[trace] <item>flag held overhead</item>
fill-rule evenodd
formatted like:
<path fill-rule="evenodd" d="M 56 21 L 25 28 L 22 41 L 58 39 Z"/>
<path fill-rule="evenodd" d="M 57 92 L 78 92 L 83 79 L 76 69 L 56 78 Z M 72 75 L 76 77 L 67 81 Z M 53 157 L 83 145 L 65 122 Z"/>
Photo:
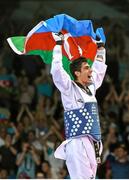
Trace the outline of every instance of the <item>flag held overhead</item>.
<path fill-rule="evenodd" d="M 97 48 L 97 37 L 99 37 L 99 42 L 105 43 L 106 39 L 104 33 L 103 28 L 97 28 L 96 32 L 94 32 L 93 26 L 91 20 L 77 20 L 74 18 L 65 14 L 59 14 L 45 21 L 42 21 L 31 30 L 27 35 L 28 36 L 21 36 L 11 37 L 7 39 L 8 42 L 14 52 L 20 55 L 40 55 L 44 62 L 50 64 L 52 60 L 52 52 L 54 47 L 56 43 L 53 37 L 52 33 L 56 33 L 61 32 L 64 34 L 64 42 L 62 54 L 63 54 L 63 62 L 64 68 L 69 74 L 69 63 L 75 59 L 81 57 L 81 56 L 87 58 L 92 65 L 93 62 L 96 54 Z"/>

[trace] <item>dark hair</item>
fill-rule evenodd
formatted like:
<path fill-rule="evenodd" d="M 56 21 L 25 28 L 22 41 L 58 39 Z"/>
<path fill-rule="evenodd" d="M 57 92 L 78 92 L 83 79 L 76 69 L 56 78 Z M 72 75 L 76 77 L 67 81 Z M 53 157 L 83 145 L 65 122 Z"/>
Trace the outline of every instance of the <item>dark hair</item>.
<path fill-rule="evenodd" d="M 124 144 L 119 144 L 118 148 L 122 148 L 124 151 L 128 151 L 126 145 Z"/>
<path fill-rule="evenodd" d="M 51 165 L 49 161 L 45 160 L 43 160 L 42 164 L 45 163 L 49 166 L 48 167 L 52 168 L 51 167 Z"/>
<path fill-rule="evenodd" d="M 27 134 L 29 135 L 31 132 L 34 136 L 35 134 L 35 130 L 31 129 L 30 129 Z"/>
<path fill-rule="evenodd" d="M 75 71 L 79 71 L 80 73 L 81 69 L 82 63 L 87 62 L 87 59 L 83 57 L 80 57 L 80 58 L 73 60 L 71 64 L 70 65 L 70 71 L 75 81 L 76 79 Z"/>

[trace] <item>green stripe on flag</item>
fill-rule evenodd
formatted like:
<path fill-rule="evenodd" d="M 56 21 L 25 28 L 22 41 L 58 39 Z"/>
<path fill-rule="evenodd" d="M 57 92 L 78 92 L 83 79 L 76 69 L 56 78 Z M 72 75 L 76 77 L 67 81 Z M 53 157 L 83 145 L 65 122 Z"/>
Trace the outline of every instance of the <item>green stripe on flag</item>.
<path fill-rule="evenodd" d="M 47 51 L 43 50 L 45 51 L 41 50 L 33 50 L 28 52 L 27 51 L 27 55 L 37 55 L 41 56 L 42 59 L 44 63 L 49 64 L 51 64 L 52 58 L 52 56 L 53 52 L 51 51 Z"/>
<path fill-rule="evenodd" d="M 19 51 L 23 52 L 24 50 L 25 41 L 26 37 L 24 36 L 19 36 L 15 37 L 11 37 L 11 40 L 13 44 Z"/>

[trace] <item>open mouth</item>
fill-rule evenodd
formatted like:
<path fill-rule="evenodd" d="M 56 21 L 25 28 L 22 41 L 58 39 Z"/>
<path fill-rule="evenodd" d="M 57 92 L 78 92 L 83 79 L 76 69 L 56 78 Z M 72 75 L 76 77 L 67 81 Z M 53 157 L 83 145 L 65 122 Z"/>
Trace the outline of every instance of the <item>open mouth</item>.
<path fill-rule="evenodd" d="M 88 79 L 91 81 L 92 76 L 90 75 L 88 75 Z"/>

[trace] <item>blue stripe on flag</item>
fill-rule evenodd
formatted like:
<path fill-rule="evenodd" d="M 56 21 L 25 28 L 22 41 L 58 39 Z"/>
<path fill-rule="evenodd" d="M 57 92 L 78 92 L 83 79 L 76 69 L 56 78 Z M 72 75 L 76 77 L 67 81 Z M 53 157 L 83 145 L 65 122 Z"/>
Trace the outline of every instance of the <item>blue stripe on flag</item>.
<path fill-rule="evenodd" d="M 46 23 L 42 25 L 39 29 L 35 31 L 35 33 L 52 32 L 60 32 L 61 30 L 65 30 L 69 32 L 73 37 L 86 36 L 84 35 L 90 36 L 94 39 L 96 39 L 96 35 L 98 35 L 99 36 L 101 41 L 105 43 L 105 37 L 104 33 L 103 28 L 98 28 L 95 33 L 93 28 L 92 21 L 90 20 L 81 20 L 79 21 L 72 17 L 65 14 L 59 14 L 61 15 L 57 15 L 52 18 L 49 19 L 44 22 Z"/>

